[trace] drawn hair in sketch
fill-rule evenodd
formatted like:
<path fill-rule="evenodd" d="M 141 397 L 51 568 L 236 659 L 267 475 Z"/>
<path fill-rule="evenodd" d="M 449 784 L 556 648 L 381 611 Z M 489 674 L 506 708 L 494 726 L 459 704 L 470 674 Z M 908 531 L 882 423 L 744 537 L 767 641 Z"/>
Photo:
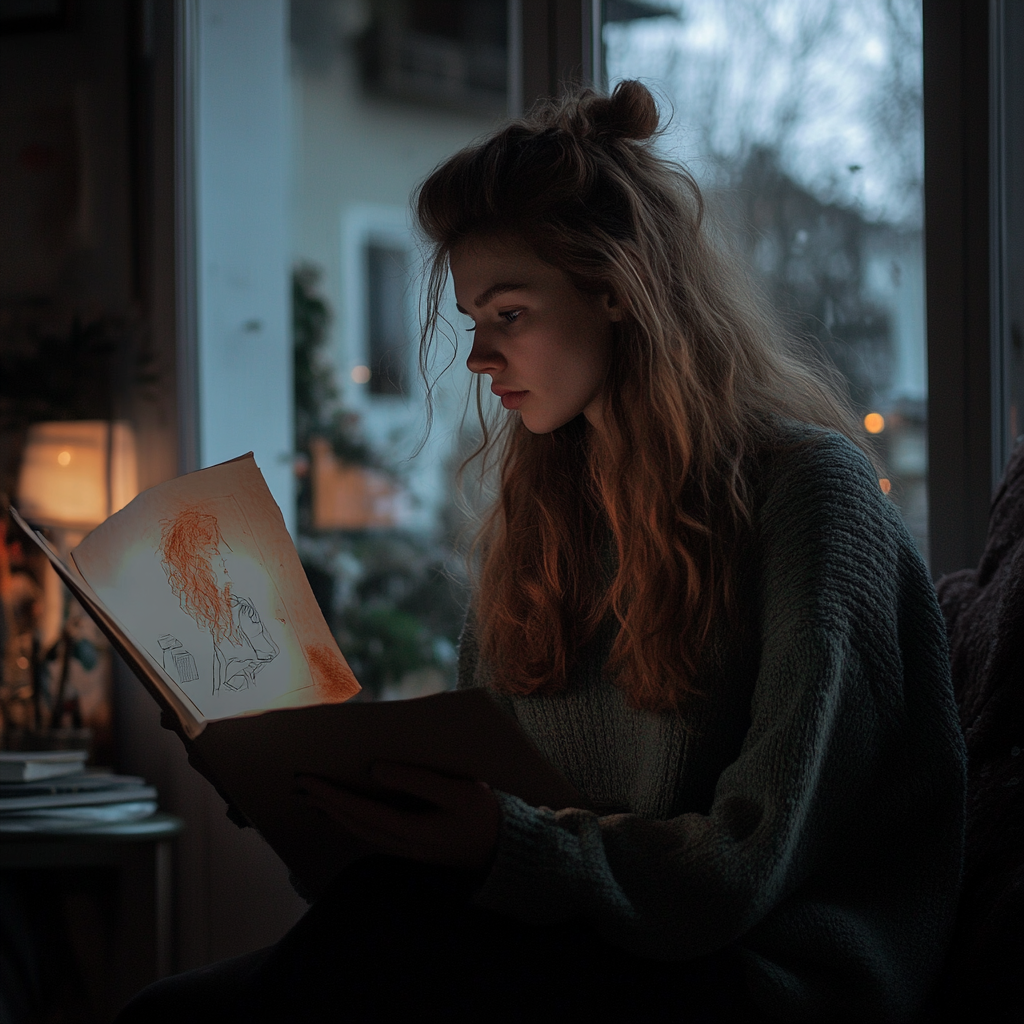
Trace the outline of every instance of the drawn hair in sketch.
<path fill-rule="evenodd" d="M 232 612 L 230 581 L 221 588 L 212 561 L 217 557 L 223 541 L 216 517 L 204 511 L 201 505 L 185 506 L 173 518 L 161 520 L 162 531 L 160 549 L 162 564 L 173 592 L 179 600 L 181 609 L 194 619 L 200 628 L 209 630 L 216 645 L 227 639 L 235 641 L 235 618 Z"/>

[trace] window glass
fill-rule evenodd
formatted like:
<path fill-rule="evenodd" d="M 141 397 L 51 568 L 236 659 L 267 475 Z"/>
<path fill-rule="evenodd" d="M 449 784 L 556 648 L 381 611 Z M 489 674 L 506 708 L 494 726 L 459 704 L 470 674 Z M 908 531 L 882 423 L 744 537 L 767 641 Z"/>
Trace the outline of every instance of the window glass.
<path fill-rule="evenodd" d="M 636 77 L 651 87 L 672 119 L 661 143 L 665 151 L 686 163 L 705 189 L 709 204 L 796 332 L 808 340 L 844 374 L 866 435 L 872 438 L 880 461 L 880 487 L 897 503 L 923 555 L 927 557 L 926 373 L 922 228 L 923 157 L 920 0 L 689 0 L 643 5 L 606 1 L 603 36 L 608 84 Z"/>
<path fill-rule="evenodd" d="M 409 373 L 412 360 L 412 328 L 406 310 L 410 266 L 409 253 L 404 249 L 371 244 L 366 247 L 366 265 L 368 297 L 367 337 L 369 357 L 369 390 L 371 394 L 403 396 L 410 392 Z"/>
<path fill-rule="evenodd" d="M 453 502 L 452 476 L 461 459 L 460 426 L 469 375 L 461 355 L 433 391 L 434 423 L 426 444 L 412 459 L 425 434 L 425 394 L 417 366 L 418 308 L 421 263 L 408 200 L 413 189 L 438 163 L 491 128 L 507 112 L 507 12 L 505 0 L 453 0 L 427 3 L 416 0 L 291 0 L 290 18 L 293 125 L 293 304 L 296 379 L 296 449 L 299 453 L 298 548 L 319 602 L 368 698 L 417 696 L 453 686 L 455 650 L 465 605 L 460 559 L 453 551 L 462 518 Z"/>

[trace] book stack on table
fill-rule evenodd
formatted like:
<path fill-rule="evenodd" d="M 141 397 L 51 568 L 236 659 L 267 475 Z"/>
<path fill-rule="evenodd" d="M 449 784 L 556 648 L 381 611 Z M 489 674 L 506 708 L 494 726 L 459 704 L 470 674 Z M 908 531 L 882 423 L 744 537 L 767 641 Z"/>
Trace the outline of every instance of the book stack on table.
<path fill-rule="evenodd" d="M 148 817 L 157 811 L 157 791 L 140 777 L 117 775 L 106 769 L 85 768 L 86 751 L 0 751 L 0 833 L 60 832 L 95 826 L 133 821 Z"/>

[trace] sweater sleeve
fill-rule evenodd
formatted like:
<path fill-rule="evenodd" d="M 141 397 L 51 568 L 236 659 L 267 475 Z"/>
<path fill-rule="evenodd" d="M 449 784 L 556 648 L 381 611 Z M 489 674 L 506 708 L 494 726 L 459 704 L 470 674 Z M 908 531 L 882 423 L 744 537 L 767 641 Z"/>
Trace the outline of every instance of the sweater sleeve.
<path fill-rule="evenodd" d="M 950 687 L 945 635 L 932 585 L 894 506 L 882 496 L 870 466 L 844 439 L 825 434 L 778 462 L 758 512 L 757 597 L 761 648 L 747 734 L 737 759 L 720 774 L 710 811 L 657 820 L 633 814 L 600 815 L 576 808 L 553 812 L 501 794 L 504 817 L 496 859 L 476 898 L 478 905 L 536 924 L 586 918 L 608 941 L 638 955 L 667 960 L 698 956 L 741 941 L 756 957 L 779 964 L 854 962 L 847 983 L 874 986 L 903 970 L 921 976 L 937 961 L 955 902 L 962 843 L 963 753 Z"/>

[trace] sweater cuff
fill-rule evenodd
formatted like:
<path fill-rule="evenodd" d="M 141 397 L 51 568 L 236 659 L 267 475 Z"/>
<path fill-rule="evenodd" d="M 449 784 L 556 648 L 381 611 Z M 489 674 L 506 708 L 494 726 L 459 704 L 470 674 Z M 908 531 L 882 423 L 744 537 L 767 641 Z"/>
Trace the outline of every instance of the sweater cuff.
<path fill-rule="evenodd" d="M 566 864 L 572 862 L 572 836 L 556 826 L 554 812 L 546 808 L 534 808 L 515 796 L 494 789 L 502 814 L 502 822 L 495 857 L 490 870 L 474 897 L 475 906 L 534 923 L 557 923 L 571 916 L 573 905 L 572 891 L 565 874 Z"/>

